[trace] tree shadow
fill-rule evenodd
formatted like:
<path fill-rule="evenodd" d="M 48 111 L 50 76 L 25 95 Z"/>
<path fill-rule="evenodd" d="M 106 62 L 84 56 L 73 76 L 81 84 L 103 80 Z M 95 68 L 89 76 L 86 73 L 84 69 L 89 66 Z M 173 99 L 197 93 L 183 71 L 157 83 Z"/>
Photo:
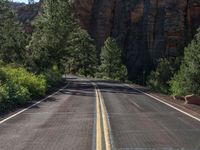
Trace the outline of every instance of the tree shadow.
<path fill-rule="evenodd" d="M 105 80 L 93 80 L 92 82 L 96 83 L 98 87 L 101 91 L 102 92 L 117 93 L 130 94 L 134 94 L 141 95 L 141 93 L 136 90 L 135 90 L 130 87 L 123 85 L 123 83 L 119 81 Z"/>
<path fill-rule="evenodd" d="M 74 95 L 81 96 L 85 96 L 94 97 L 94 89 L 93 85 L 89 82 L 85 81 L 74 81 L 70 82 L 70 85 L 65 89 L 59 92 L 62 94 Z"/>

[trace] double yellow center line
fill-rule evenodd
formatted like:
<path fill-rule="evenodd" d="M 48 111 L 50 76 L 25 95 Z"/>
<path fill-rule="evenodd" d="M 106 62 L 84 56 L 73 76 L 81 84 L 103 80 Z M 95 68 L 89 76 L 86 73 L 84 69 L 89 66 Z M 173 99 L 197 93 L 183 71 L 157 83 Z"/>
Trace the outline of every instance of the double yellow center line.
<path fill-rule="evenodd" d="M 111 144 L 109 134 L 109 130 L 108 123 L 106 115 L 106 111 L 102 96 L 100 92 L 100 91 L 94 83 L 93 85 L 95 86 L 96 102 L 96 150 L 103 150 L 104 148 L 103 143 L 105 143 L 105 150 L 111 150 Z"/>

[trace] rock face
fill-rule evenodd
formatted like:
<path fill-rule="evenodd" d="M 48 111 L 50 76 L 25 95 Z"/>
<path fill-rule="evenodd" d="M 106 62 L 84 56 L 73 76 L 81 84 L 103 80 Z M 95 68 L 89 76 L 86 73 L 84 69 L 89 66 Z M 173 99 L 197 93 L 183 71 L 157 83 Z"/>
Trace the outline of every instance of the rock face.
<path fill-rule="evenodd" d="M 38 13 L 40 9 L 40 5 L 42 4 L 38 3 L 33 4 L 29 5 L 26 5 L 22 3 L 11 3 L 11 4 L 13 8 L 16 12 L 18 16 L 18 20 L 24 25 L 24 28 L 26 33 L 31 34 L 33 32 L 33 28 L 31 24 L 31 23 L 38 14 Z"/>
<path fill-rule="evenodd" d="M 119 45 L 123 50 L 123 59 L 128 69 L 130 79 L 135 81 L 142 82 L 146 74 L 148 74 L 149 70 L 156 65 L 158 59 L 164 57 L 174 57 L 183 54 L 183 47 L 187 45 L 195 34 L 197 29 L 200 25 L 200 0 L 71 0 L 74 8 L 76 18 L 82 27 L 86 29 L 95 40 L 97 46 L 98 54 L 100 54 L 100 49 L 107 37 L 111 36 L 116 39 Z M 19 20 L 25 24 L 25 28 L 28 33 L 32 33 L 32 28 L 30 21 L 34 19 L 40 8 L 40 3 L 36 4 L 17 7 L 17 11 L 19 16 Z"/>
<path fill-rule="evenodd" d="M 99 54 L 101 47 L 108 36 L 114 37 L 117 41 L 119 45 L 123 50 L 123 58 L 129 72 L 129 79 L 138 80 L 147 73 L 149 68 L 155 65 L 158 59 L 162 57 L 169 57 L 178 56 L 183 52 L 183 48 L 192 38 L 200 24 L 200 0 L 73 0 L 73 4 L 76 16 L 83 28 L 87 29 L 96 42 Z"/>

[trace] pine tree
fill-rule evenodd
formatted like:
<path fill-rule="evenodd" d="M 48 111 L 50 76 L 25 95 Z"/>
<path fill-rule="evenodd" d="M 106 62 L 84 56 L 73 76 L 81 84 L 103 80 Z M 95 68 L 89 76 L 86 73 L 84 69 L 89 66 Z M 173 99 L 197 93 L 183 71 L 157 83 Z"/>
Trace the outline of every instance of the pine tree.
<path fill-rule="evenodd" d="M 70 56 L 68 63 L 69 68 L 69 72 L 86 76 L 94 76 L 96 72 L 97 68 L 97 57 L 96 50 L 94 42 L 93 38 L 92 40 L 91 38 L 87 32 L 79 27 L 77 27 L 77 29 L 73 32 L 71 34 L 69 42 L 69 49 L 68 49 Z"/>
<path fill-rule="evenodd" d="M 198 30 L 198 32 L 195 37 L 193 41 L 185 48 L 184 57 L 184 58 L 179 71 L 173 78 L 170 83 L 171 85 L 171 90 L 174 95 L 178 95 L 195 94 L 200 95 L 200 30 Z"/>
<path fill-rule="evenodd" d="M 100 71 L 101 76 L 105 77 L 106 78 L 117 80 L 124 80 L 127 76 L 127 70 L 125 66 L 123 64 L 121 58 L 121 52 L 122 54 L 120 47 L 119 49 L 115 40 L 111 38 L 108 38 L 105 42 L 103 48 L 101 50 L 101 56 L 100 54 L 101 60 L 101 64 L 99 69 Z"/>
<path fill-rule="evenodd" d="M 45 0 L 44 2 L 42 11 L 40 15 L 36 20 L 34 23 L 35 29 L 35 31 L 30 42 L 28 47 L 29 53 L 27 57 L 29 58 L 27 63 L 31 68 L 33 70 L 37 72 L 39 71 L 39 72 L 49 68 L 52 68 L 56 66 L 61 71 L 65 70 L 64 69 L 64 63 L 63 63 L 67 58 L 67 42 L 69 35 L 70 32 L 73 31 L 74 22 L 72 18 L 72 14 L 71 7 L 68 1 L 66 0 Z"/>
<path fill-rule="evenodd" d="M 180 60 L 182 60 L 178 57 L 176 58 L 163 58 L 159 59 L 159 61 L 158 66 L 157 66 L 155 71 L 152 71 L 148 77 L 147 84 L 151 89 L 159 91 L 163 93 L 164 93 L 168 94 L 170 91 L 170 87 L 169 82 L 174 75 L 176 73 L 180 66 Z"/>
<path fill-rule="evenodd" d="M 26 40 L 25 34 L 24 34 L 22 26 L 16 20 L 16 15 L 13 11 L 9 5 L 9 2 L 6 0 L 1 0 L 0 3 L 0 59 L 7 63 L 22 63 L 25 50 Z"/>

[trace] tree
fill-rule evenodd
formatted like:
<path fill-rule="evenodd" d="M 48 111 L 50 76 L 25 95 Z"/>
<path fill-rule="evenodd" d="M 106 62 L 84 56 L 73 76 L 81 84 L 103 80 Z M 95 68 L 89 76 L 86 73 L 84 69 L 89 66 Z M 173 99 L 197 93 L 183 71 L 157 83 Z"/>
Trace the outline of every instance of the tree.
<path fill-rule="evenodd" d="M 84 30 L 79 27 L 77 27 L 75 31 L 71 33 L 71 35 L 69 41 L 69 49 L 68 47 L 69 56 L 70 56 L 68 61 L 69 71 L 69 72 L 86 76 L 94 76 L 97 70 L 97 55 L 95 46 L 94 41 L 85 30 Z"/>
<path fill-rule="evenodd" d="M 121 58 L 121 49 L 119 49 L 115 40 L 109 37 L 105 42 L 104 45 L 101 50 L 101 56 L 100 54 L 101 60 L 101 64 L 99 68 L 100 74 L 102 76 L 106 78 L 117 80 L 124 80 L 127 76 L 127 70 L 125 66 L 123 64 Z"/>
<path fill-rule="evenodd" d="M 66 0 L 45 0 L 43 4 L 43 8 L 41 13 L 34 23 L 35 29 L 35 31 L 29 44 L 28 49 L 28 53 L 27 57 L 29 58 L 27 63 L 30 68 L 34 71 L 39 72 L 43 71 L 49 68 L 52 68 L 56 66 L 60 71 L 64 71 L 64 68 L 63 61 L 66 61 L 67 55 L 67 43 L 70 32 L 73 31 L 74 22 L 73 19 L 72 14 L 71 7 L 68 1 Z"/>
<path fill-rule="evenodd" d="M 197 34 L 196 34 L 194 39 L 185 49 L 184 54 L 184 58 L 179 71 L 173 78 L 170 82 L 171 88 L 172 93 L 175 95 L 180 95 L 195 94 L 200 95 L 200 29 L 199 29 Z"/>
<path fill-rule="evenodd" d="M 155 90 L 160 91 L 160 92 L 168 94 L 170 92 L 169 88 L 170 90 L 169 82 L 170 80 L 177 71 L 179 69 L 180 65 L 180 59 L 178 58 L 161 58 L 159 61 L 158 65 L 155 71 L 152 71 L 148 77 L 147 81 L 147 85 L 151 88 Z"/>
<path fill-rule="evenodd" d="M 9 2 L 6 0 L 1 0 L 0 3 L 0 59 L 7 63 L 14 63 L 12 62 L 18 63 L 22 63 L 24 55 L 26 42 L 26 37 L 23 31 L 23 29 L 19 22 L 16 21 L 16 15 L 12 10 L 9 5 Z"/>

